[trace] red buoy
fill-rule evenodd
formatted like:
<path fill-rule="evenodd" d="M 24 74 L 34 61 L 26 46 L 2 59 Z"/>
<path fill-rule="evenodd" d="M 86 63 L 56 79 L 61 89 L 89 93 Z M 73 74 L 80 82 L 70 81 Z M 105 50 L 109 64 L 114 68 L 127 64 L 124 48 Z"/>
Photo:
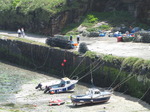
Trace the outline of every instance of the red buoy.
<path fill-rule="evenodd" d="M 120 36 L 117 37 L 117 42 L 122 42 L 122 37 Z"/>
<path fill-rule="evenodd" d="M 62 63 L 61 66 L 64 66 L 64 63 Z"/>
<path fill-rule="evenodd" d="M 65 59 L 62 61 L 65 63 L 68 61 Z"/>

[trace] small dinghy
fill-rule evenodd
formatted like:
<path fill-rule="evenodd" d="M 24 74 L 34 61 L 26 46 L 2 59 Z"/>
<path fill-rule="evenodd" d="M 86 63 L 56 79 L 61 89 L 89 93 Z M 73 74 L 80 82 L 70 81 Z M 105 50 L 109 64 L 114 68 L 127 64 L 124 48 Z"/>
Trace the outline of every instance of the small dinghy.
<path fill-rule="evenodd" d="M 71 100 L 74 105 L 83 104 L 98 103 L 102 103 L 107 102 L 110 98 L 112 94 L 112 90 L 101 90 L 97 88 L 91 88 L 85 93 L 87 94 L 81 95 L 73 95 L 71 96 Z"/>
<path fill-rule="evenodd" d="M 65 101 L 58 99 L 56 100 L 50 100 L 49 104 L 50 106 L 57 105 L 59 106 L 64 104 L 65 102 Z"/>
<path fill-rule="evenodd" d="M 72 80 L 66 77 L 64 78 L 62 78 L 59 84 L 55 84 L 47 87 L 44 92 L 45 93 L 49 92 L 49 93 L 53 94 L 57 93 L 66 92 L 73 91 L 77 82 L 79 81 L 77 80 Z"/>

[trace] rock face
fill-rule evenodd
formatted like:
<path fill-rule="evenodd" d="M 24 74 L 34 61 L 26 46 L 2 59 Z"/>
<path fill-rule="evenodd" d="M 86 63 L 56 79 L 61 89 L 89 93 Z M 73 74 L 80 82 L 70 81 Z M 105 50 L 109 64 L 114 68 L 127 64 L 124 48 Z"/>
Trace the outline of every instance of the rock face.
<path fill-rule="evenodd" d="M 60 33 L 61 29 L 65 27 L 67 25 L 72 23 L 76 23 L 80 22 L 81 17 L 80 19 L 80 17 L 84 15 L 91 9 L 93 2 L 93 0 L 77 0 L 80 4 L 79 8 L 77 9 L 70 10 L 62 12 L 58 14 L 51 18 L 51 26 L 52 24 L 51 29 L 52 35 L 55 34 L 56 34 Z M 71 4 L 69 5 L 73 5 L 75 4 Z"/>
<path fill-rule="evenodd" d="M 21 7 L 17 7 L 16 9 L 12 10 L 12 9 L 0 11 L 0 29 L 9 30 L 16 30 L 19 28 L 24 27 L 24 28 L 26 32 L 30 32 L 42 34 L 47 35 L 51 35 L 60 33 L 62 29 L 63 28 L 69 24 L 79 22 L 81 17 L 85 14 L 87 13 L 87 11 L 91 9 L 91 5 L 93 0 L 67 0 L 66 4 L 62 5 L 55 6 L 54 8 L 62 9 L 62 11 L 59 11 L 55 13 L 53 13 L 44 9 L 45 8 L 38 8 L 31 11 L 27 13 L 23 13 L 22 10 L 25 10 Z M 10 17 L 12 18 L 8 21 L 7 19 L 10 18 Z M 6 19 L 4 19 L 5 16 Z"/>
<path fill-rule="evenodd" d="M 150 6 L 150 0 L 94 0 L 92 7 L 92 10 L 95 11 L 109 11 L 124 10 L 128 11 L 135 17 L 141 21 L 146 23 L 150 24 L 150 9 L 149 4 Z"/>
<path fill-rule="evenodd" d="M 80 8 L 76 10 L 72 10 L 66 11 L 56 15 L 52 18 L 51 19 L 51 31 L 49 30 L 50 33 L 53 34 L 59 33 L 63 27 L 64 28 L 67 25 L 71 23 L 76 23 L 80 21 L 80 17 L 84 15 L 86 12 L 90 10 L 95 11 L 111 11 L 124 10 L 128 11 L 136 18 L 141 21 L 141 22 L 150 24 L 150 9 L 149 4 L 150 6 L 150 0 L 82 0 L 80 6 Z"/>
<path fill-rule="evenodd" d="M 56 14 L 52 16 L 49 12 L 41 8 L 33 10 L 34 11 L 30 12 L 26 15 L 25 15 L 21 12 L 21 8 L 18 7 L 16 10 L 0 11 L 0 16 L 1 14 L 0 21 L 0 29 L 9 30 L 16 30 L 21 27 L 24 27 L 26 31 L 36 33 L 47 35 L 59 34 L 64 27 L 72 23 L 76 23 L 80 21 L 81 17 L 85 15 L 88 11 L 92 10 L 93 11 L 99 11 L 97 12 L 104 11 L 109 11 L 124 10 L 129 11 L 132 15 L 140 20 L 141 21 L 150 24 L 150 9 L 149 4 L 150 6 L 150 0 L 68 0 L 67 2 L 67 6 L 66 10 L 63 11 Z M 11 17 L 10 21 L 7 21 L 8 17 L 9 18 Z M 7 19 L 2 19 L 5 17 Z M 76 6 L 77 4 L 77 8 Z"/>

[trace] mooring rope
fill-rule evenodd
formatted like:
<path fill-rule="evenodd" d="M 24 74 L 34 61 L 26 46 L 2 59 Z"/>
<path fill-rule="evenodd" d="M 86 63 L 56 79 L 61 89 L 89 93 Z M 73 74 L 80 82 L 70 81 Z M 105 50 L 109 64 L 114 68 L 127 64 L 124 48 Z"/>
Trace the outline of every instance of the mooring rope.
<path fill-rule="evenodd" d="M 86 68 L 82 70 L 77 74 L 72 77 L 77 76 L 85 70 L 89 68 L 90 66 L 91 65 L 87 66 Z M 93 65 L 98 61 L 98 59 L 97 61 L 95 61 L 91 64 Z M 95 64 L 96 67 L 100 62 L 98 62 L 96 66 Z"/>
<path fill-rule="evenodd" d="M 120 70 L 118 74 L 113 82 L 109 87 L 110 89 L 116 81 L 119 76 L 121 73 L 123 66 L 121 64 Z"/>
<path fill-rule="evenodd" d="M 63 68 L 62 73 L 63 71 L 63 77 L 65 77 L 66 76 Z"/>
<path fill-rule="evenodd" d="M 90 72 L 87 73 L 78 80 L 80 80 L 90 74 Z M 92 69 L 92 72 L 96 71 L 99 67 L 100 66 L 96 67 L 98 68 Z"/>
<path fill-rule="evenodd" d="M 91 82 L 92 86 L 94 86 L 93 77 L 92 70 L 91 69 L 91 65 L 90 63 L 90 67 L 91 77 Z"/>
<path fill-rule="evenodd" d="M 48 53 L 44 62 L 41 66 L 38 67 L 34 62 L 33 55 L 33 49 L 31 44 L 31 53 L 32 63 L 35 67 L 35 69 L 40 68 L 42 68 L 46 63 L 48 59 L 50 52 L 50 48 L 48 48 Z"/>
<path fill-rule="evenodd" d="M 136 75 L 134 75 L 127 77 L 127 78 L 115 86 L 113 89 L 114 90 L 118 87 L 120 86 L 135 76 Z"/>
<path fill-rule="evenodd" d="M 86 57 L 84 55 L 84 57 L 78 65 L 74 70 L 69 77 L 70 79 L 71 77 L 77 69 L 81 64 Z"/>
<path fill-rule="evenodd" d="M 147 90 L 138 101 L 138 102 L 147 94 L 150 89 L 150 86 Z"/>
<path fill-rule="evenodd" d="M 90 71 L 80 78 L 79 77 L 78 81 L 89 75 L 91 73 L 91 69 Z M 100 66 L 96 67 L 96 66 L 92 68 L 92 72 L 96 71 L 98 68 L 104 64 L 104 61 Z"/>

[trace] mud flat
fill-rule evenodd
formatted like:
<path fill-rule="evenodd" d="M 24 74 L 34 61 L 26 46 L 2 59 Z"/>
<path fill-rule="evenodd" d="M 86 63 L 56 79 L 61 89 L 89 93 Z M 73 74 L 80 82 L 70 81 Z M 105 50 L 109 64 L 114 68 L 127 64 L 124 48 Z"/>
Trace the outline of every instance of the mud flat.
<path fill-rule="evenodd" d="M 48 94 L 44 94 L 43 91 L 37 90 L 36 91 L 35 86 L 40 82 L 45 82 L 58 79 L 60 78 L 52 77 L 48 76 L 44 74 L 27 70 L 21 68 L 6 64 L 0 62 L 0 112 L 29 112 L 88 112 L 139 112 L 150 112 L 150 105 L 136 98 L 131 97 L 127 95 L 121 94 L 123 93 L 114 92 L 114 93 L 111 98 L 107 103 L 94 105 L 73 106 L 69 97 L 70 97 L 71 94 L 75 94 L 84 92 L 88 87 L 83 84 L 77 84 L 75 91 L 75 93 L 68 93 L 54 94 L 52 95 Z M 51 99 L 61 99 L 65 101 L 65 105 L 55 106 L 49 106 L 48 103 Z"/>

